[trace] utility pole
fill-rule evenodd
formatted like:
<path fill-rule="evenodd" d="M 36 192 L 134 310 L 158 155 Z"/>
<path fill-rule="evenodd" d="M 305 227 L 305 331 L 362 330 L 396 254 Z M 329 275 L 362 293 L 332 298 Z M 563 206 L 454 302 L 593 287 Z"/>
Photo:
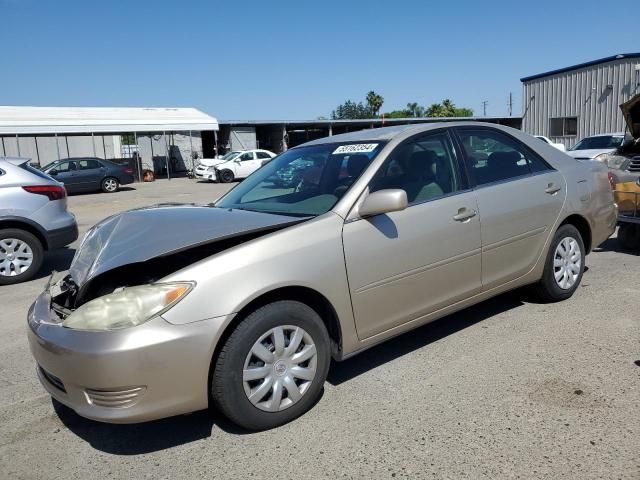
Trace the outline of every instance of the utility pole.
<path fill-rule="evenodd" d="M 486 101 L 482 101 L 483 109 L 483 116 L 487 117 L 486 116 L 486 109 L 488 102 L 488 101 L 484 100 Z"/>
<path fill-rule="evenodd" d="M 512 116 L 513 107 L 513 103 L 512 92 L 509 92 L 508 109 L 508 115 L 511 116 Z"/>

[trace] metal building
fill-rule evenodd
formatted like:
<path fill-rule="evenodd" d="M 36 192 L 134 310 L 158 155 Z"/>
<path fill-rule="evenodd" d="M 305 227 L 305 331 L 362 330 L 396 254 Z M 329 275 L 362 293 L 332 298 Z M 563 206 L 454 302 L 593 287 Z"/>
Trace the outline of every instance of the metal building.
<path fill-rule="evenodd" d="M 569 147 L 585 136 L 603 133 L 624 132 L 625 124 L 619 106 L 640 91 L 640 53 L 630 53 L 617 55 L 543 73 L 522 78 L 523 88 L 523 130 L 530 134 L 547 136 L 553 141 Z"/>

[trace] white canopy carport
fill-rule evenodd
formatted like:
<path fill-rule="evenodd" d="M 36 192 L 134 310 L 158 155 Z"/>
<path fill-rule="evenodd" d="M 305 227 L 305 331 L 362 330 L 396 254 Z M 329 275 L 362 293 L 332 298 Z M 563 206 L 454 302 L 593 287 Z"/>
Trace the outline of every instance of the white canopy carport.
<path fill-rule="evenodd" d="M 146 159 L 146 168 L 165 170 L 168 178 L 170 170 L 169 160 L 193 167 L 193 156 L 202 154 L 201 132 L 212 132 L 216 139 L 219 126 L 217 119 L 194 108 L 167 108 L 56 107 L 0 106 L 0 155 L 30 156 L 38 163 L 42 164 L 53 160 L 77 156 L 96 156 L 106 158 L 131 157 L 142 154 Z M 130 138 L 128 145 L 121 145 L 121 138 Z M 174 142 L 178 137 L 183 146 L 177 149 Z M 198 141 L 194 152 L 193 135 Z M 144 145 L 138 145 L 138 139 L 144 140 Z"/>
<path fill-rule="evenodd" d="M 219 130 L 218 120 L 194 108 L 114 108 L 92 107 L 40 107 L 18 106 L 0 106 L 0 135 L 66 134 L 77 133 L 154 132 Z"/>

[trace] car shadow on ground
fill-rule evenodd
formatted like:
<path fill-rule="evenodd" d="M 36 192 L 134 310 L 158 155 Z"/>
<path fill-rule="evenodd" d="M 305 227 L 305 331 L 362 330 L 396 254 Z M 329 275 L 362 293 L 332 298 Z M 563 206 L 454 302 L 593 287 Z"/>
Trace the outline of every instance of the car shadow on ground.
<path fill-rule="evenodd" d="M 594 249 L 594 252 L 614 252 L 627 254 L 636 256 L 640 256 L 640 250 L 632 250 L 624 249 L 620 244 L 616 238 L 610 238 Z"/>
<path fill-rule="evenodd" d="M 111 195 L 99 190 L 91 190 L 93 191 L 77 192 L 73 192 L 68 194 L 69 196 L 78 197 L 92 195 L 100 194 Z M 120 186 L 116 192 L 111 192 L 114 193 L 133 191 L 136 191 L 136 188 L 131 186 Z"/>
<path fill-rule="evenodd" d="M 76 250 L 72 248 L 61 248 L 46 252 L 42 266 L 33 279 L 38 279 L 50 276 L 54 271 L 58 272 L 68 270 L 75 254 Z"/>
<path fill-rule="evenodd" d="M 221 414 L 212 408 L 185 415 L 181 415 L 159 420 L 135 424 L 108 424 L 87 419 L 80 416 L 72 410 L 54 399 L 52 399 L 52 405 L 61 422 L 73 433 L 90 444 L 94 448 L 103 452 L 118 455 L 137 455 L 155 452 L 211 437 L 215 427 L 224 432 L 235 435 L 245 435 L 254 433 L 232 423 Z M 319 402 L 324 394 L 324 388 L 314 405 Z"/>
<path fill-rule="evenodd" d="M 57 401 L 52 400 L 54 409 L 62 422 L 69 430 L 98 450 L 117 455 L 137 455 L 159 451 L 210 437 L 216 427 L 229 434 L 240 435 L 251 433 L 233 424 L 213 408 L 189 414 L 138 424 L 108 424 L 85 419 Z M 495 315 L 523 305 L 524 290 L 520 289 L 499 296 L 441 319 L 385 342 L 343 362 L 333 362 L 327 381 L 333 385 L 339 385 L 381 365 L 394 360 L 447 336 L 453 334 Z"/>

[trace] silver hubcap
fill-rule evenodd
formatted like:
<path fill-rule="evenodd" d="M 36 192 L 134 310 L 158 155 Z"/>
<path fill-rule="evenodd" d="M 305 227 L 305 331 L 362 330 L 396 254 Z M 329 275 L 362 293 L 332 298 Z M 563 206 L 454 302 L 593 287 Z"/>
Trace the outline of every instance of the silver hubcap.
<path fill-rule="evenodd" d="M 0 239 L 0 275 L 5 276 L 15 276 L 23 273 L 29 269 L 33 261 L 33 254 L 32 250 L 28 244 L 21 240 L 12 238 Z"/>
<path fill-rule="evenodd" d="M 559 287 L 566 290 L 573 287 L 577 280 L 581 270 L 582 260 L 582 254 L 578 243 L 573 237 L 565 237 L 559 243 L 555 251 L 553 267 L 554 267 L 554 277 Z"/>
<path fill-rule="evenodd" d="M 296 404 L 309 389 L 315 376 L 317 365 L 317 352 L 312 338 L 305 330 L 299 327 L 286 325 L 273 328 L 260 337 L 255 343 L 246 357 L 243 372 L 243 382 L 245 394 L 251 403 L 262 411 L 277 412 Z"/>
<path fill-rule="evenodd" d="M 116 190 L 117 186 L 117 184 L 116 180 L 112 179 L 108 179 L 104 181 L 105 189 L 109 191 L 113 191 Z"/>

